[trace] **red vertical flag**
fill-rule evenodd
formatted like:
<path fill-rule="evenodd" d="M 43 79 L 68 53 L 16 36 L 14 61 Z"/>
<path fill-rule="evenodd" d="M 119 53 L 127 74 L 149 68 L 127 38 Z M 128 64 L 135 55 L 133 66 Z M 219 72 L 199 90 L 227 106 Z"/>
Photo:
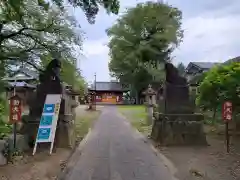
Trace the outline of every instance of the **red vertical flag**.
<path fill-rule="evenodd" d="M 228 101 L 226 101 L 225 103 L 224 101 L 222 115 L 224 121 L 227 122 L 231 121 L 232 119 L 232 103 Z"/>
<path fill-rule="evenodd" d="M 21 100 L 19 96 L 15 95 L 16 96 L 12 96 L 10 99 L 10 114 L 9 119 L 10 123 L 16 123 L 21 121 L 21 116 L 22 112 L 21 105 Z"/>

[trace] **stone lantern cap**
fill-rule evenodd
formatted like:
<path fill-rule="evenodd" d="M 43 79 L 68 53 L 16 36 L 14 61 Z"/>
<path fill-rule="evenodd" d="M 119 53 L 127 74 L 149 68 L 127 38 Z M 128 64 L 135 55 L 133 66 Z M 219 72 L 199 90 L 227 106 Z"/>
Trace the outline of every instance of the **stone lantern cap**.
<path fill-rule="evenodd" d="M 148 85 L 148 89 L 147 89 L 142 93 L 145 95 L 156 95 L 156 91 L 154 90 L 150 84 Z"/>

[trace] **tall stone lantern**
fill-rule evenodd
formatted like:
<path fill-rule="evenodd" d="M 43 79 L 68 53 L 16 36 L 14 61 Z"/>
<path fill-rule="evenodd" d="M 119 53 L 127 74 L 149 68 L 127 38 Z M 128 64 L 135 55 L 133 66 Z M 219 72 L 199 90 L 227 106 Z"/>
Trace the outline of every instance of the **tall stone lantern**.
<path fill-rule="evenodd" d="M 156 94 L 157 94 L 155 90 L 151 88 L 153 87 L 149 84 L 148 87 L 143 93 L 145 96 L 146 101 L 145 104 L 147 109 L 148 119 L 148 123 L 150 126 L 153 122 L 153 108 L 156 103 Z"/>

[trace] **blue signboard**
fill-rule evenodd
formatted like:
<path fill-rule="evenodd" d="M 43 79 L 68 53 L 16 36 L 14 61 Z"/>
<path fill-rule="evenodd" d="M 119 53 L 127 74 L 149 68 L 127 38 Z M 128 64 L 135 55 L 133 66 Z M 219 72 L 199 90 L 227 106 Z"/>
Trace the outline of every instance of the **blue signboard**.
<path fill-rule="evenodd" d="M 57 127 L 57 123 L 59 115 L 59 110 L 61 102 L 62 95 L 60 94 L 47 94 L 45 101 L 41 118 L 40 123 L 38 128 L 38 132 L 34 147 L 33 152 L 33 156 L 35 153 L 37 148 L 37 144 L 40 143 L 42 143 L 51 142 L 50 151 L 50 155 L 52 152 L 53 146 L 55 138 L 55 135 Z"/>
<path fill-rule="evenodd" d="M 41 117 L 40 126 L 48 126 L 52 125 L 53 117 L 53 115 L 44 115 Z"/>
<path fill-rule="evenodd" d="M 44 107 L 43 113 L 54 113 L 55 105 L 56 104 L 45 104 Z"/>
<path fill-rule="evenodd" d="M 40 140 L 45 140 L 49 139 L 51 130 L 51 128 L 39 128 L 38 131 L 38 135 L 37 139 Z"/>

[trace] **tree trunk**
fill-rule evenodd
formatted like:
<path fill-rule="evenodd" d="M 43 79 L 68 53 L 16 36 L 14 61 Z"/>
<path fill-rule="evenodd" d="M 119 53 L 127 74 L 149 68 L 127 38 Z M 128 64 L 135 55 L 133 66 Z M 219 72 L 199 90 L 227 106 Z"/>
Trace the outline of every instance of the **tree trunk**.
<path fill-rule="evenodd" d="M 213 114 L 212 118 L 214 123 L 216 122 L 216 114 L 217 108 L 214 108 L 213 110 Z"/>
<path fill-rule="evenodd" d="M 139 104 L 139 93 L 137 91 L 136 96 L 136 104 Z"/>

